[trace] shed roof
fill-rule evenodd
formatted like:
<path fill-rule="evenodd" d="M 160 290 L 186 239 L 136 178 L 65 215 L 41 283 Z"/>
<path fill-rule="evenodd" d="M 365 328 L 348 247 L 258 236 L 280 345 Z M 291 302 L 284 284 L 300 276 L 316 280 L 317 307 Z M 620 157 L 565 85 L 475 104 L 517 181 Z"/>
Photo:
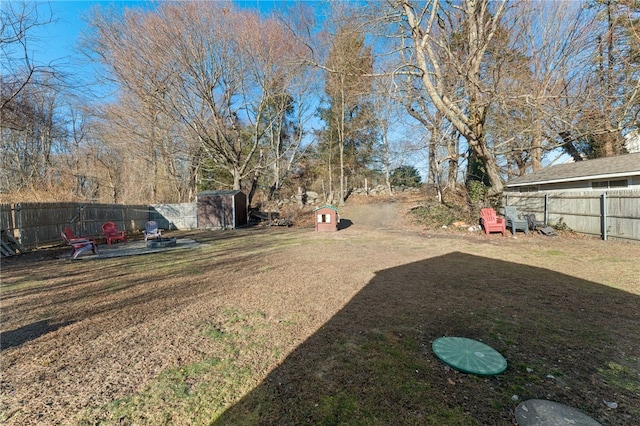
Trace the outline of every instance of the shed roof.
<path fill-rule="evenodd" d="M 196 196 L 226 196 L 237 195 L 238 193 L 242 193 L 242 191 L 240 190 L 206 190 L 208 191 L 203 191 L 196 194 Z"/>
<path fill-rule="evenodd" d="M 335 207 L 330 205 L 323 205 L 318 207 L 313 210 L 314 212 L 322 209 L 327 208 L 331 209 L 337 212 L 338 212 L 338 208 Z"/>
<path fill-rule="evenodd" d="M 640 175 L 640 153 L 635 153 L 611 157 L 593 159 L 571 163 L 567 163 L 548 167 L 537 172 L 518 177 L 508 182 L 506 187 L 515 187 L 536 184 L 545 184 L 565 182 L 624 177 Z"/>

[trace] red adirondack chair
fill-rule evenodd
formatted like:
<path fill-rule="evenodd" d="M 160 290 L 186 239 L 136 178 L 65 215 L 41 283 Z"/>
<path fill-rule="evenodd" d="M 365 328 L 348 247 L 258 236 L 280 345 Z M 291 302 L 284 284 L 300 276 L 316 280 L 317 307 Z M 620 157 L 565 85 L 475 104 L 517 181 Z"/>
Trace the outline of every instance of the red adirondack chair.
<path fill-rule="evenodd" d="M 63 230 L 63 234 L 64 233 L 68 239 L 68 240 L 72 242 L 76 240 L 87 240 L 91 241 L 97 245 L 97 244 L 96 240 L 92 237 L 79 237 L 74 234 L 71 228 L 67 227 L 66 226 Z"/>
<path fill-rule="evenodd" d="M 506 230 L 506 222 L 504 218 L 497 215 L 494 209 L 490 208 L 481 208 L 481 214 L 480 223 L 484 230 L 485 234 L 490 234 L 492 232 L 500 232 L 504 237 Z"/>
<path fill-rule="evenodd" d="M 126 244 L 127 239 L 125 231 L 121 231 L 117 229 L 117 225 L 112 222 L 107 222 L 102 225 L 102 229 L 104 234 L 106 238 L 107 245 L 111 245 L 112 242 L 122 241 Z"/>
<path fill-rule="evenodd" d="M 79 255 L 86 251 L 91 250 L 95 255 L 99 255 L 98 247 L 95 240 L 86 239 L 78 238 L 70 239 L 64 231 L 60 233 L 66 244 L 72 247 L 73 250 L 71 255 L 72 259 L 76 259 Z"/>

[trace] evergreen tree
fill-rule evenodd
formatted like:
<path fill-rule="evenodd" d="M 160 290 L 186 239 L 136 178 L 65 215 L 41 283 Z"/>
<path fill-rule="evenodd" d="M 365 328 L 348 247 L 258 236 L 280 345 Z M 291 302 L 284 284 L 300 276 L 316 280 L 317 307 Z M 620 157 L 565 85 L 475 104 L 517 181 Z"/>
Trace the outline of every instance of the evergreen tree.
<path fill-rule="evenodd" d="M 413 166 L 400 166 L 392 171 L 391 178 L 391 184 L 394 186 L 420 187 L 422 183 L 421 177 L 417 169 Z"/>
<path fill-rule="evenodd" d="M 333 175 L 336 168 L 339 173 L 339 203 L 342 204 L 346 195 L 346 180 L 366 172 L 372 156 L 372 148 L 377 138 L 372 104 L 369 99 L 372 91 L 372 80 L 366 76 L 372 73 L 372 50 L 364 44 L 364 35 L 343 27 L 338 32 L 333 41 L 326 65 L 328 71 L 325 87 L 326 107 L 319 109 L 319 116 L 327 125 L 321 133 L 318 152 L 326 162 L 330 185 L 329 192 L 333 193 Z"/>

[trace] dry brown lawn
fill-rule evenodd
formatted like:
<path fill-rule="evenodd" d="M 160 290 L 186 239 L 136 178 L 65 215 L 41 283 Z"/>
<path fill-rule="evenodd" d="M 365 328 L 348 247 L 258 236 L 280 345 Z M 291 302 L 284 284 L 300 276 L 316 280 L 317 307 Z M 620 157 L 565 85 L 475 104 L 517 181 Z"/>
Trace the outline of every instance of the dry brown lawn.
<path fill-rule="evenodd" d="M 404 214 L 413 204 L 399 201 L 372 204 L 350 202 L 340 212 L 347 227 L 335 233 L 315 233 L 312 227 L 258 227 L 234 231 L 172 233 L 200 241 L 199 248 L 138 256 L 71 261 L 58 258 L 61 250 L 43 250 L 2 261 L 0 422 L 7 425 L 71 424 L 513 424 L 515 405 L 527 398 L 549 399 L 577 407 L 605 425 L 640 425 L 640 244 L 573 237 L 483 235 L 462 230 L 426 230 L 410 224 Z M 453 371 L 434 357 L 430 343 L 439 336 L 461 336 L 481 340 L 501 352 L 509 361 L 508 371 L 498 376 L 482 378 Z"/>

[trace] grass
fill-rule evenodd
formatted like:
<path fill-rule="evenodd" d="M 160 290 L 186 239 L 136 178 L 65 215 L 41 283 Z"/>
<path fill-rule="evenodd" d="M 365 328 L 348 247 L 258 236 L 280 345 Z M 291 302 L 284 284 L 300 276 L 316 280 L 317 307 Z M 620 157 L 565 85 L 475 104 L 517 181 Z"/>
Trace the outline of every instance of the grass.
<path fill-rule="evenodd" d="M 223 312 L 223 321 L 215 324 L 203 323 L 200 327 L 202 335 L 220 345 L 219 357 L 206 357 L 200 361 L 169 369 L 163 372 L 144 389 L 126 398 L 119 399 L 100 408 L 83 410 L 76 418 L 76 423 L 82 425 L 101 424 L 206 424 L 220 415 L 232 401 L 236 400 L 252 386 L 255 372 L 248 366 L 236 362 L 239 353 L 251 346 L 255 348 L 263 346 L 264 342 L 255 341 L 252 337 L 253 330 L 264 326 L 264 314 L 259 312 L 248 313 L 237 309 L 228 309 Z"/>
<path fill-rule="evenodd" d="M 84 410 L 77 418 L 76 423 L 81 425 L 98 424 L 206 424 L 222 412 L 229 403 L 238 397 L 250 382 L 252 372 L 247 369 L 240 369 L 230 360 L 211 359 L 164 371 L 148 388 L 129 397 L 115 401 L 97 410 Z"/>
<path fill-rule="evenodd" d="M 440 392 L 429 380 L 430 361 L 424 354 L 423 347 L 411 336 L 393 330 L 379 331 L 354 339 L 340 339 L 323 350 L 325 357 L 302 393 L 297 394 L 295 405 L 274 410 L 260 406 L 243 408 L 225 416 L 220 424 L 242 424 L 248 418 L 259 418 L 263 424 L 292 424 L 299 423 L 329 425 L 346 425 L 420 424 L 426 422 L 430 424 L 474 424 L 462 410 L 441 405 L 434 396 Z M 283 421 L 282 411 L 288 411 L 289 416 Z M 354 379 L 344 381 L 344 376 Z"/>
<path fill-rule="evenodd" d="M 67 262 L 39 269 L 33 282 L 27 273 L 8 271 L 8 287 L 3 283 L 4 316 L 13 322 L 21 314 L 27 323 L 45 314 L 56 323 L 68 318 L 74 328 L 40 335 L 18 347 L 3 353 L 17 372 L 35 371 L 21 384 L 18 377 L 8 376 L 5 389 L 13 388 L 24 405 L 40 403 L 33 389 L 44 389 L 38 375 L 62 380 L 66 370 L 90 372 L 103 379 L 111 374 L 97 371 L 114 357 L 121 370 L 112 372 L 124 387 L 127 375 L 140 382 L 104 403 L 86 403 L 68 417 L 76 424 L 180 424 L 377 425 L 400 424 L 449 425 L 513 424 L 513 410 L 519 401 L 530 398 L 552 399 L 577 407 L 606 425 L 633 424 L 640 416 L 638 343 L 638 265 L 629 261 L 626 273 L 618 273 L 620 256 L 640 256 L 640 248 L 615 243 L 529 237 L 421 238 L 415 235 L 366 233 L 310 235 L 306 232 L 277 230 L 271 233 L 238 232 L 177 257 L 163 254 L 89 262 Z M 504 354 L 510 364 L 505 374 L 483 378 L 459 373 L 438 362 L 431 350 L 432 340 L 443 335 L 461 335 L 482 340 Z M 0 421 L 19 425 L 19 415 L 12 414 L 13 399 L 1 406 Z M 40 285 L 46 293 L 23 300 L 21 291 Z M 48 347 L 65 348 L 64 356 L 53 356 Z M 601 400 L 615 401 L 620 408 L 611 411 Z M 92 398 L 106 388 L 93 383 Z M 90 280 L 86 274 L 87 264 L 93 267 Z M 148 364 L 159 366 L 139 373 Z M 41 366 L 28 364 L 33 356 Z M 113 335 L 113 343 L 102 334 Z"/>
<path fill-rule="evenodd" d="M 640 358 L 629 357 L 628 359 L 624 360 L 625 364 L 622 364 L 618 362 L 612 361 L 602 368 L 598 370 L 608 382 L 609 382 L 620 388 L 625 389 L 631 392 L 640 393 L 640 383 L 638 371 L 640 370 Z"/>
<path fill-rule="evenodd" d="M 337 340 L 303 350 L 311 359 L 293 363 L 306 370 L 301 378 L 298 372 L 287 371 L 280 377 L 282 384 L 264 382 L 256 388 L 256 372 L 252 367 L 250 354 L 264 351 L 274 360 L 283 358 L 282 348 L 273 345 L 266 336 L 297 326 L 295 322 L 284 321 L 274 324 L 262 310 L 249 311 L 232 307 L 222 310 L 216 323 L 201 323 L 201 333 L 217 345 L 216 356 L 164 371 L 142 391 L 98 409 L 85 410 L 79 418 L 80 425 L 93 422 L 135 424 L 301 424 L 340 425 L 433 424 L 473 425 L 485 423 L 469 413 L 478 409 L 477 395 L 481 394 L 486 410 L 505 413 L 513 410 L 514 399 L 542 397 L 539 391 L 549 386 L 562 388 L 576 386 L 575 378 L 557 361 L 523 357 L 504 376 L 485 378 L 459 374 L 444 368 L 431 356 L 429 342 L 423 330 L 411 326 L 412 314 L 398 312 L 399 324 L 387 325 L 357 334 L 339 334 Z M 562 347 L 574 339 L 582 348 L 614 345 L 612 337 L 569 313 L 565 316 L 535 318 L 536 335 L 528 334 L 531 347 Z M 517 347 L 521 343 L 522 321 L 478 306 L 473 318 L 486 332 L 484 338 L 501 348 Z M 637 365 L 610 362 L 596 369 L 598 374 L 609 386 L 637 394 Z M 300 245 L 288 239 L 246 252 L 251 257 Z M 520 274 L 521 266 L 511 264 L 488 281 L 496 286 Z M 305 384 L 291 396 L 284 387 L 292 374 Z M 563 249 L 543 249 L 538 254 L 555 259 L 568 256 Z M 183 261 L 165 264 L 163 270 L 168 274 L 173 269 L 190 269 Z M 268 263 L 257 268 L 262 274 L 278 268 Z M 280 405 L 286 400 L 295 400 L 294 404 Z M 362 239 L 355 238 L 353 244 L 362 244 Z M 577 287 L 588 286 L 582 282 L 576 282 Z M 586 404 L 579 401 L 574 404 L 581 407 Z M 637 407 L 628 411 L 637 414 Z M 328 248 L 337 242 L 329 241 Z"/>
<path fill-rule="evenodd" d="M 460 424 L 475 424 L 462 409 L 439 404 L 434 395 L 440 393 L 429 380 L 429 372 L 432 367 L 420 330 L 403 329 L 376 330 L 366 335 L 351 339 L 342 338 L 325 348 L 327 355 L 326 371 L 319 371 L 314 387 L 306 390 L 308 397 L 292 408 L 294 418 L 305 418 L 305 412 L 314 412 L 312 424 L 333 425 L 369 425 L 397 423 Z M 233 307 L 222 311 L 222 322 L 200 324 L 201 334 L 218 344 L 220 357 L 208 358 L 164 371 L 146 388 L 126 398 L 119 399 L 105 406 L 82 411 L 77 418 L 77 424 L 214 424 L 227 407 L 250 389 L 255 372 L 238 360 L 243 352 L 252 350 L 259 351 L 269 346 L 268 342 L 260 341 L 255 331 L 270 327 L 263 311 L 247 312 Z M 271 423 L 258 409 L 255 413 L 244 411 L 235 419 L 233 413 L 223 421 L 227 424 L 245 424 L 249 418 Z M 332 368 L 339 366 L 340 376 L 366 378 L 361 381 L 340 384 L 338 389 L 333 383 Z M 273 357 L 278 359 L 281 355 L 279 348 L 271 348 Z M 285 322 L 284 327 L 293 325 Z"/>

